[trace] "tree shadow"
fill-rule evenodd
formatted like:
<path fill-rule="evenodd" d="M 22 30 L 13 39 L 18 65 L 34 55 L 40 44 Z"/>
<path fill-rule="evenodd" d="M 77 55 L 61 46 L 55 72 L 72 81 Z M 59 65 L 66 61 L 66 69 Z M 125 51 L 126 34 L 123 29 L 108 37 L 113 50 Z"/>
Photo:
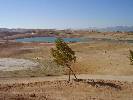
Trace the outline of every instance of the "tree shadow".
<path fill-rule="evenodd" d="M 109 87 L 114 88 L 118 90 L 121 90 L 122 89 L 121 86 L 111 82 L 106 82 L 103 80 L 99 80 L 87 79 L 89 80 L 83 79 L 78 79 L 73 81 L 79 82 L 83 82 L 88 84 L 97 88 L 102 86 L 103 87 Z"/>

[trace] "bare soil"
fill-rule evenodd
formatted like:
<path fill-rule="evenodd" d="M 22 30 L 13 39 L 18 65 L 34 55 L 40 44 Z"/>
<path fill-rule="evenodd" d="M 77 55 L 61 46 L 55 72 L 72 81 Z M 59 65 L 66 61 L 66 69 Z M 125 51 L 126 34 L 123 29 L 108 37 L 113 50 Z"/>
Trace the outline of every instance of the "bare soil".
<path fill-rule="evenodd" d="M 39 65 L 39 64 L 35 62 L 29 60 L 23 59 L 8 58 L 0 58 L 0 71 L 9 71 L 22 70 L 29 68 L 33 69 L 31 68 L 36 67 Z"/>
<path fill-rule="evenodd" d="M 46 81 L 38 81 L 34 82 L 26 83 L 0 84 L 0 100 L 132 100 L 133 96 L 133 82 L 116 81 L 112 80 L 93 80 L 81 79 L 77 81 L 74 81 L 74 80 L 69 83 L 65 80 Z"/>

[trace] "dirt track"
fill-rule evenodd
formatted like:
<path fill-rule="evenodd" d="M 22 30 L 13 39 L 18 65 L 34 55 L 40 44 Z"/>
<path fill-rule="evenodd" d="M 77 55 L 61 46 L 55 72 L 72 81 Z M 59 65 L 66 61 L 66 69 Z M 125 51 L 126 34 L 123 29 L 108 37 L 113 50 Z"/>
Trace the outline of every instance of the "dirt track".
<path fill-rule="evenodd" d="M 62 75 L 64 76 L 54 76 L 40 77 L 26 78 L 11 78 L 13 79 L 9 78 L 1 78 L 0 80 L 0 84 L 6 84 L 21 83 L 26 83 L 35 82 L 50 81 L 54 81 L 67 80 L 68 78 L 68 76 L 66 75 Z M 110 80 L 125 81 L 129 82 L 133 82 L 133 76 L 119 76 L 105 75 L 93 75 L 81 74 L 76 76 L 80 79 L 95 79 Z M 72 78 L 74 78 L 73 75 Z"/>

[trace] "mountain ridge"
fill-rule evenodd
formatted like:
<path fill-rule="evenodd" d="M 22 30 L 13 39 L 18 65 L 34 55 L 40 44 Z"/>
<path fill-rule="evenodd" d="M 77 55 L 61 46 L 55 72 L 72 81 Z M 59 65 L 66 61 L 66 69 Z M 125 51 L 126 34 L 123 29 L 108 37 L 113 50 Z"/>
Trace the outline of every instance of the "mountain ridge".
<path fill-rule="evenodd" d="M 129 31 L 133 32 L 133 26 L 115 26 L 113 27 L 107 27 L 103 28 L 91 27 L 84 29 L 80 29 L 83 30 L 89 30 L 87 31 L 91 30 L 94 30 L 102 32 L 114 32 L 118 31 L 125 32 L 131 32 Z M 0 32 L 20 32 L 21 33 L 31 31 L 42 30 L 46 31 L 51 30 L 57 30 L 55 29 L 33 29 L 19 28 L 0 28 Z M 69 29 L 72 30 L 80 30 L 78 29 Z M 64 30 L 69 30 L 67 29 L 61 29 Z"/>

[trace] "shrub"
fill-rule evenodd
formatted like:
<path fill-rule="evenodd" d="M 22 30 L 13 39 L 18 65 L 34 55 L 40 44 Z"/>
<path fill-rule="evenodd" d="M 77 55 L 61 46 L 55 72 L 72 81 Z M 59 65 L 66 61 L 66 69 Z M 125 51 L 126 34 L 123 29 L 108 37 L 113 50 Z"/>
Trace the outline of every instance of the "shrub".
<path fill-rule="evenodd" d="M 129 60 L 130 58 L 130 64 L 133 65 L 133 51 L 132 50 L 128 50 L 130 51 Z"/>

